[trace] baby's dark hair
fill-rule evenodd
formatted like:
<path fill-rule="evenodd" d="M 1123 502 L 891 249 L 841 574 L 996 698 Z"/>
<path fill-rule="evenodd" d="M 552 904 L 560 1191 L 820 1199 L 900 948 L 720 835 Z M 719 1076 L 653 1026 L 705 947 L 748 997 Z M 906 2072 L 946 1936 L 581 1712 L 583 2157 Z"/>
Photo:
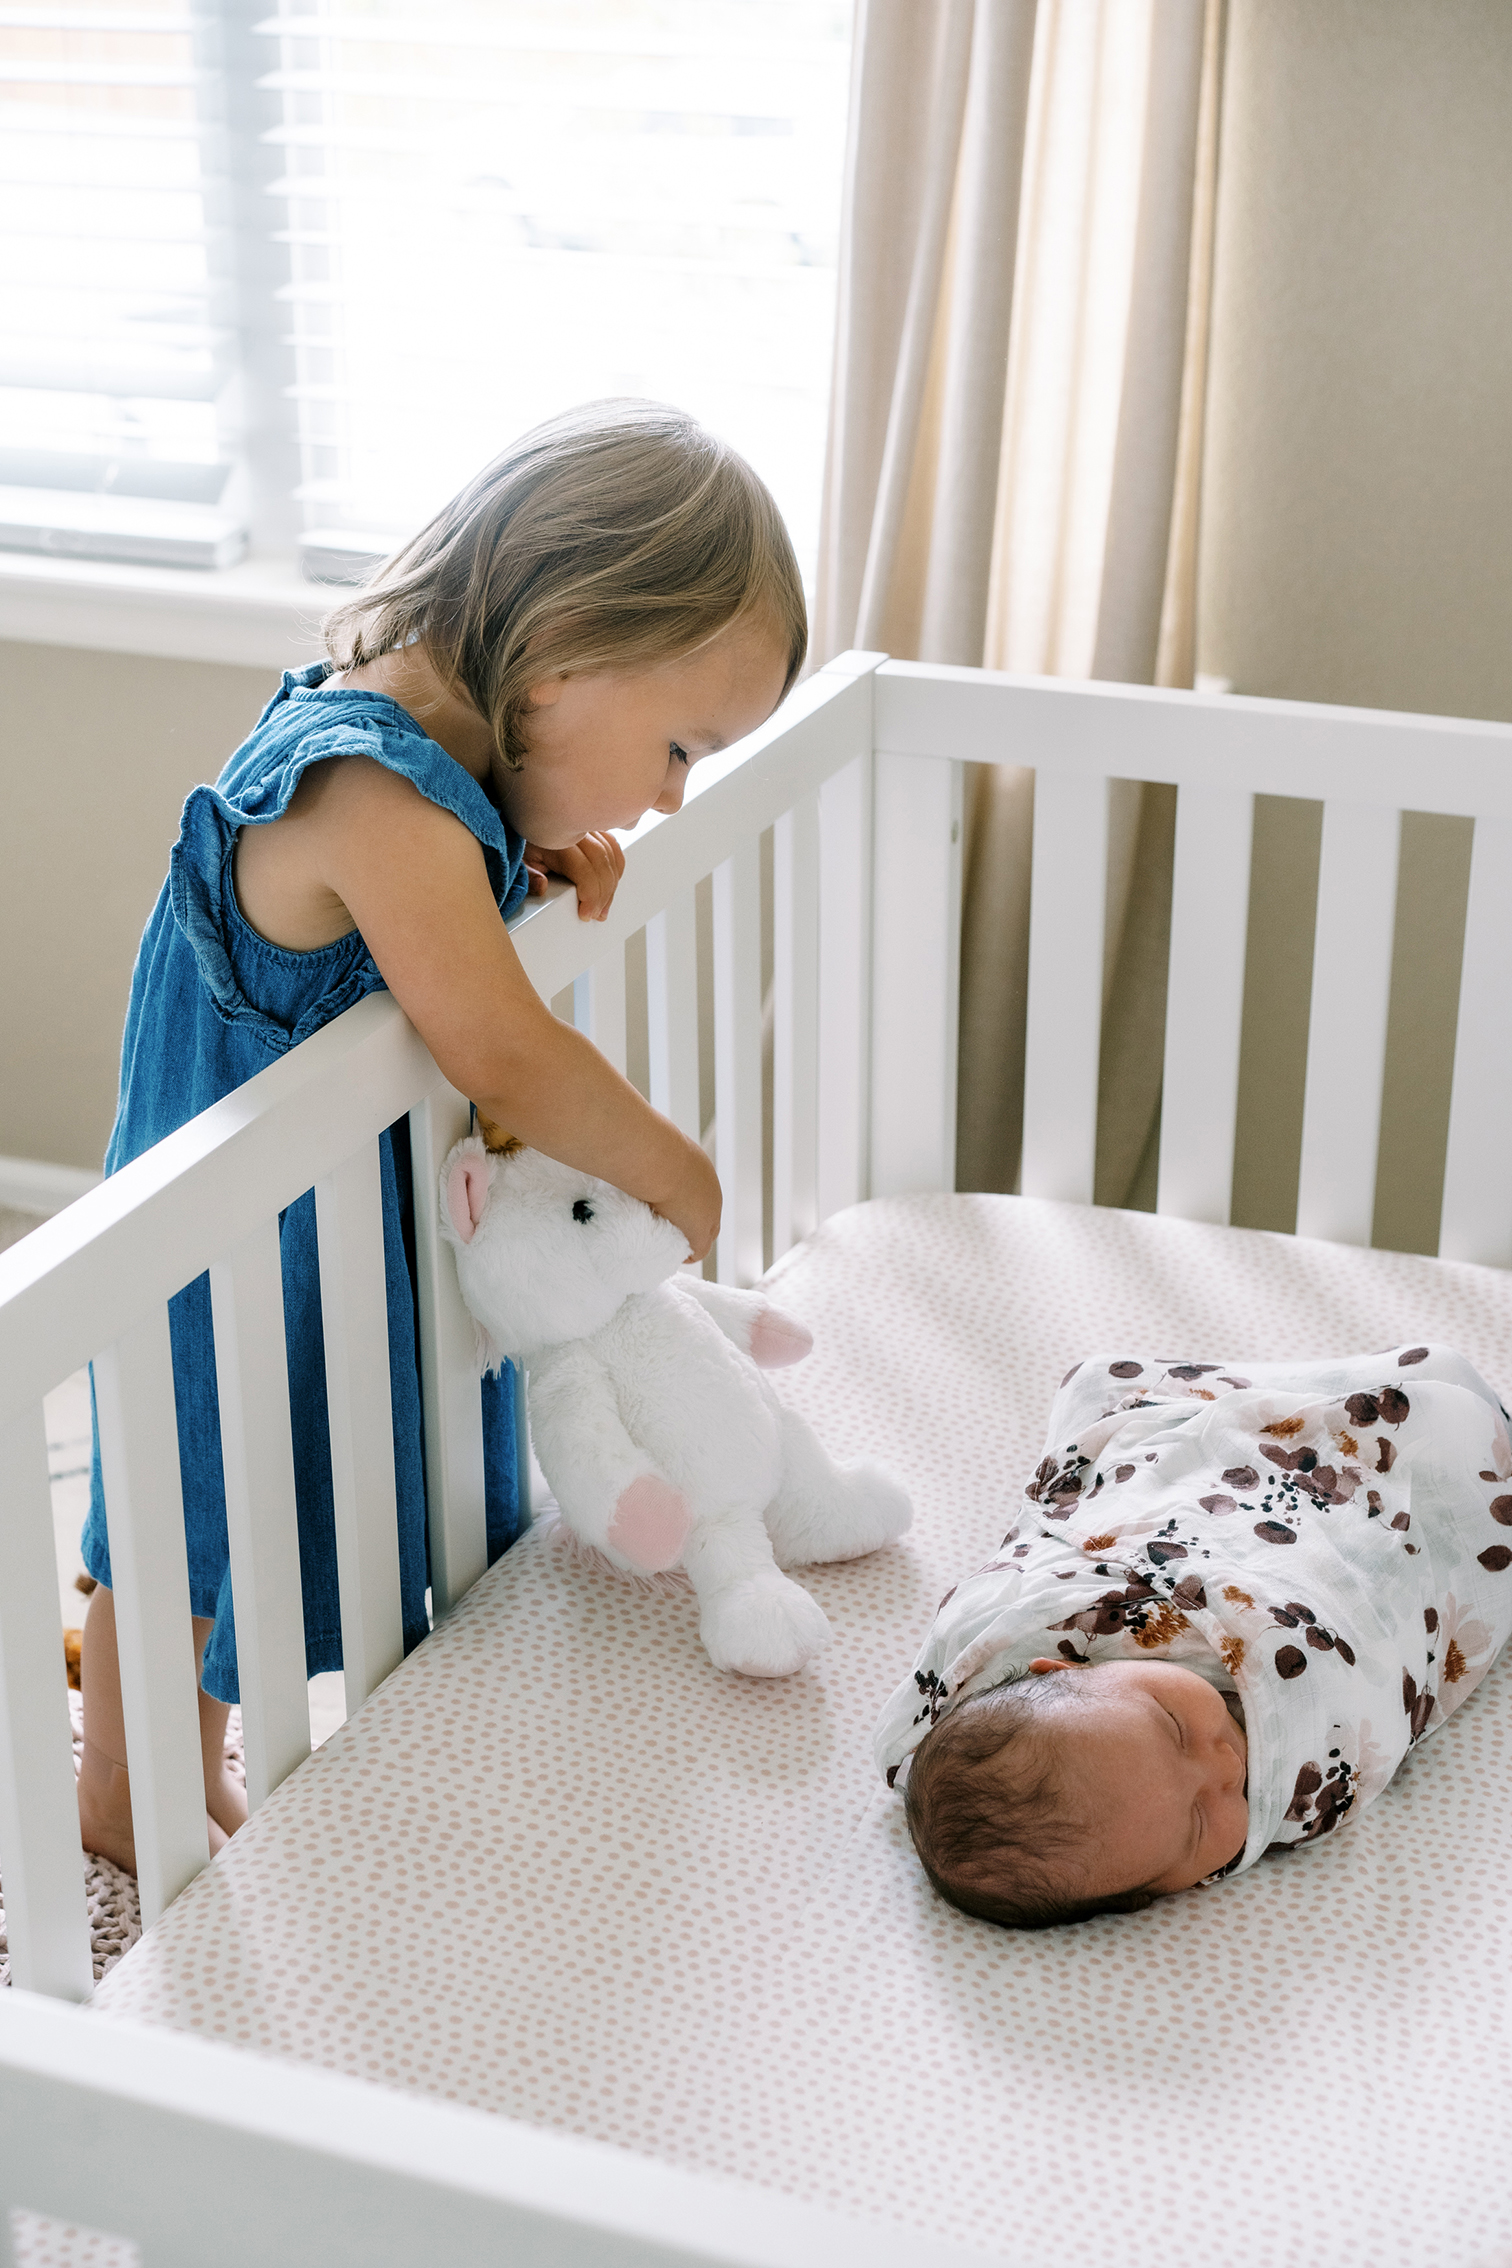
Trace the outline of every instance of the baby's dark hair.
<path fill-rule="evenodd" d="M 1139 1912 L 1154 1902 L 1157 1893 L 1143 1887 L 1092 1899 L 1076 1895 L 1077 1868 L 1071 1855 L 1096 1836 L 1096 1821 L 1079 1819 L 1070 1811 L 1056 1775 L 1046 1735 L 1047 1715 L 1079 1703 L 1086 1670 L 1072 1669 L 1055 1675 L 1029 1673 L 960 1703 L 937 1722 L 913 1755 L 905 1784 L 905 1814 L 916 1851 L 933 1886 L 945 1900 L 967 1914 L 1010 1928 L 1039 1929 L 1086 1920 L 1100 1914 Z"/>

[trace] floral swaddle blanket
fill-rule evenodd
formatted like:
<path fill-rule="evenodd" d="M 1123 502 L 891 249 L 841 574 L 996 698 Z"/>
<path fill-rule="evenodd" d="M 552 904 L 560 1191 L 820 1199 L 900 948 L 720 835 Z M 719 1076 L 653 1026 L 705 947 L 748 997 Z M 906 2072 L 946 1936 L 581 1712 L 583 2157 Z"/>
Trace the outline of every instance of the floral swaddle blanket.
<path fill-rule="evenodd" d="M 875 1753 L 889 1783 L 940 1714 L 1048 1656 L 1077 1661 L 1170 1658 L 1240 1697 L 1249 1745 L 1249 1836 L 1235 1873 L 1275 1846 L 1313 1842 L 1384 1790 L 1406 1754 L 1472 1692 L 1512 1632 L 1512 1446 L 1498 1397 L 1453 1350 L 1419 1345 L 1388 1354 L 1286 1365 L 1168 1362 L 1141 1355 L 1088 1357 L 1065 1378 L 1052 1410 L 1046 1451 L 996 1556 L 943 1600 L 911 1674 L 882 1713 Z"/>

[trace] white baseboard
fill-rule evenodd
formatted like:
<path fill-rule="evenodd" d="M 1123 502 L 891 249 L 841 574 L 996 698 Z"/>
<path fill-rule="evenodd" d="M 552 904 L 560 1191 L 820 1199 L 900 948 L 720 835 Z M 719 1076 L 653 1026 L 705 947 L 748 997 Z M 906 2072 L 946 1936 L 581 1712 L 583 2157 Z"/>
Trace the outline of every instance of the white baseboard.
<path fill-rule="evenodd" d="M 62 1166 L 39 1160 L 0 1156 L 0 1206 L 50 1217 L 97 1185 L 103 1177 L 98 1171 Z"/>

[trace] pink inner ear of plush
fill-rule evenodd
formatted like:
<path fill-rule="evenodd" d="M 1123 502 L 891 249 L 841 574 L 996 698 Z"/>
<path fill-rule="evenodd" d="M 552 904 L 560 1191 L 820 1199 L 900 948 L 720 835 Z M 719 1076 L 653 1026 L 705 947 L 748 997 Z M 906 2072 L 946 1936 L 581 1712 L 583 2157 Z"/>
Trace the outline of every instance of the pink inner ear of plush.
<path fill-rule="evenodd" d="M 470 1243 L 486 1208 L 489 1190 L 489 1176 L 486 1158 L 475 1152 L 463 1152 L 454 1162 L 447 1180 L 447 1205 L 453 1226 L 464 1244 Z"/>

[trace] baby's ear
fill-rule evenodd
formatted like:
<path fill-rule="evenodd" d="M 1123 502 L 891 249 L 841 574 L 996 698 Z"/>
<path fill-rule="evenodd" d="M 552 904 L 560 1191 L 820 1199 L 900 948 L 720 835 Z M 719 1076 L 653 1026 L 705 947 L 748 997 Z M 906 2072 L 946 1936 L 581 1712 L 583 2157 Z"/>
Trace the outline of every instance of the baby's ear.
<path fill-rule="evenodd" d="M 490 1183 L 490 1171 L 482 1142 L 473 1138 L 458 1145 L 446 1170 L 445 1197 L 447 1211 L 453 1227 L 462 1244 L 469 1245 L 487 1209 Z"/>

